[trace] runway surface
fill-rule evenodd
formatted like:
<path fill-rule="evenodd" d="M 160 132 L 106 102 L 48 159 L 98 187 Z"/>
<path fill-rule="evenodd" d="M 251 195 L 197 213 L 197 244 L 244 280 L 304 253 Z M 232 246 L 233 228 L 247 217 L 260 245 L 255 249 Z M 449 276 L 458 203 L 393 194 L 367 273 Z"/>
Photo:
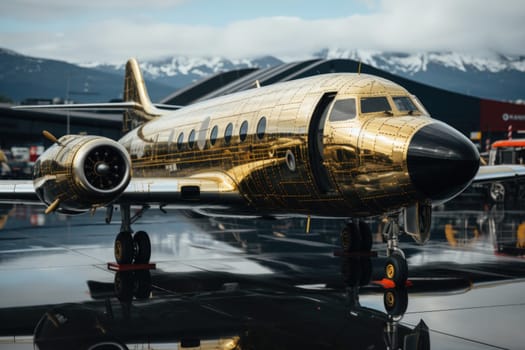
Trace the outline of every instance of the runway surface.
<path fill-rule="evenodd" d="M 152 245 L 152 262 L 156 263 L 156 270 L 117 273 L 107 269 L 107 263 L 113 259 L 113 241 L 120 225 L 118 212 L 111 225 L 104 224 L 104 212 L 73 217 L 43 214 L 42 208 L 17 207 L 4 209 L 2 221 L 7 220 L 0 234 L 0 349 L 32 349 L 35 341 L 41 349 L 122 349 L 125 343 L 129 349 L 178 349 L 182 348 L 223 349 L 294 349 L 298 348 L 407 349 L 524 349 L 525 281 L 525 211 L 469 209 L 461 205 L 434 211 L 431 240 L 421 247 L 404 235 L 401 244 L 408 261 L 410 279 L 406 288 L 386 289 L 376 281 L 382 280 L 385 249 L 380 233 L 374 236 L 374 249 L 379 256 L 339 257 L 339 235 L 344 221 L 313 219 L 310 233 L 306 233 L 306 220 L 232 219 L 207 218 L 172 210 L 165 214 L 152 208 L 132 228 L 149 232 Z M 380 229 L 376 223 L 370 223 L 374 233 Z"/>

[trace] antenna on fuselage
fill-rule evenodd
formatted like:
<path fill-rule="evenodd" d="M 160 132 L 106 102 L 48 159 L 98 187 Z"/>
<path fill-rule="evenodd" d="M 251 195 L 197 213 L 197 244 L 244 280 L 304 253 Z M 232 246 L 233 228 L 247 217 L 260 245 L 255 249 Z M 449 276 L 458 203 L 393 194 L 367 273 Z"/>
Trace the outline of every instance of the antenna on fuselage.
<path fill-rule="evenodd" d="M 358 68 L 358 75 L 362 74 L 361 73 L 361 69 L 362 63 L 363 62 L 359 61 Z"/>
<path fill-rule="evenodd" d="M 255 80 L 254 84 L 256 88 L 260 88 L 261 86 L 260 82 L 257 78 L 257 80 Z"/>

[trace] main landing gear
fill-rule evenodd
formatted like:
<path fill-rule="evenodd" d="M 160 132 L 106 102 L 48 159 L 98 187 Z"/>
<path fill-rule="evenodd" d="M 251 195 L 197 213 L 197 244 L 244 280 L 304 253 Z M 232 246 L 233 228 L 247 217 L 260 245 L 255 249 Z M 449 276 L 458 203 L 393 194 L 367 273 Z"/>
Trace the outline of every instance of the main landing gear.
<path fill-rule="evenodd" d="M 147 209 L 149 209 L 149 206 L 144 206 L 131 218 L 130 205 L 128 204 L 120 204 L 122 221 L 120 231 L 115 240 L 114 247 L 114 253 L 115 259 L 118 264 L 148 264 L 151 256 L 151 245 L 149 237 L 147 233 L 143 231 L 139 231 L 134 234 L 131 228 L 131 224 L 138 220 Z M 108 214 L 106 218 L 106 222 L 111 221 L 111 209 L 108 209 Z"/>
<path fill-rule="evenodd" d="M 385 278 L 394 282 L 396 286 L 404 286 L 408 277 L 408 268 L 405 256 L 403 252 L 398 245 L 398 237 L 400 233 L 399 225 L 396 218 L 389 218 L 383 230 L 383 235 L 387 242 L 387 258 L 384 269 L 384 274 Z M 342 229 L 341 236 L 342 246 L 344 254 L 370 254 L 372 246 L 372 236 L 370 228 L 366 222 L 358 220 L 352 220 Z"/>
<path fill-rule="evenodd" d="M 342 248 L 345 253 L 370 252 L 372 247 L 372 236 L 371 231 L 367 223 L 363 221 L 356 220 L 348 222 L 346 226 L 343 229 L 341 233 Z"/>

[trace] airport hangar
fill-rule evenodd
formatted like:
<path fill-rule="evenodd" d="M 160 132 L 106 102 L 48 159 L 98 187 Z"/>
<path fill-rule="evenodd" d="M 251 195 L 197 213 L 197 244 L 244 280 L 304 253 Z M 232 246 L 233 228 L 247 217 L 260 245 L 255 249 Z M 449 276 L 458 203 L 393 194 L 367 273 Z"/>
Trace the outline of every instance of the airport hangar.
<path fill-rule="evenodd" d="M 319 74 L 341 72 L 358 72 L 380 76 L 397 83 L 404 87 L 419 98 L 432 116 L 451 125 L 468 136 L 477 135 L 472 138 L 479 142 L 483 151 L 489 142 L 508 137 L 509 127 L 514 134 L 525 129 L 525 105 L 489 100 L 443 90 L 400 77 L 353 60 L 345 59 L 335 59 L 327 60 L 315 59 L 284 64 L 264 69 L 251 68 L 219 73 L 176 91 L 158 102 L 165 104 L 184 105 L 256 87 L 256 80 L 263 86 L 279 82 L 302 78 Z M 13 146 L 49 144 L 41 135 L 43 128 L 60 137 L 69 132 L 104 136 L 117 139 L 121 136 L 122 122 L 122 114 L 69 111 L 34 111 L 14 110 L 6 105 L 0 105 L 0 148 L 5 149 Z"/>

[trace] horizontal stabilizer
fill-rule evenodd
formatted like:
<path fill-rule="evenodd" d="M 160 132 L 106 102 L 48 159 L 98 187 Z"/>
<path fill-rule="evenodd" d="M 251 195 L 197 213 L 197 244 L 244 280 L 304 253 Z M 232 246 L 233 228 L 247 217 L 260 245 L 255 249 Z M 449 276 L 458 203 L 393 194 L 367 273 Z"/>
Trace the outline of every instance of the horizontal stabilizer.
<path fill-rule="evenodd" d="M 139 102 L 129 101 L 127 102 L 119 102 L 99 103 L 77 104 L 63 104 L 41 105 L 21 105 L 12 107 L 12 109 L 25 110 L 95 110 L 99 111 L 110 110 L 143 109 Z M 153 104 L 156 108 L 170 110 L 176 110 L 181 108 L 184 106 L 175 105 L 157 104 Z"/>

